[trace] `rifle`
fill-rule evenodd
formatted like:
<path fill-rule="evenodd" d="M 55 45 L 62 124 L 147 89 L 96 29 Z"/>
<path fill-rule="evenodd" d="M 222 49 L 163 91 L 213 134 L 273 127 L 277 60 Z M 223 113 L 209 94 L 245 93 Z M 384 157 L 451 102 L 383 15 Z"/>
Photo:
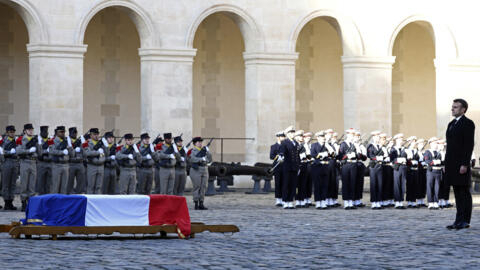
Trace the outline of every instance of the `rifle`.
<path fill-rule="evenodd" d="M 194 140 L 190 140 L 186 146 L 184 147 L 187 148 L 188 148 L 191 144 L 193 141 Z"/>
<path fill-rule="evenodd" d="M 343 137 L 344 139 L 345 134 L 342 134 L 342 135 L 338 141 L 336 142 L 339 144 L 341 144 L 343 141 Z"/>
<path fill-rule="evenodd" d="M 207 144 L 206 146 L 202 147 L 202 149 L 197 153 L 196 157 L 205 157 L 207 152 L 207 148 L 211 145 L 212 141 L 216 138 L 211 138 Z"/>
<path fill-rule="evenodd" d="M 366 147 L 369 142 L 373 136 L 374 135 L 370 135 L 367 139 L 363 141 L 362 145 L 364 145 Z"/>
<path fill-rule="evenodd" d="M 37 145 L 38 143 L 38 136 L 36 135 L 34 135 L 30 141 L 25 145 L 26 149 L 28 149 Z"/>

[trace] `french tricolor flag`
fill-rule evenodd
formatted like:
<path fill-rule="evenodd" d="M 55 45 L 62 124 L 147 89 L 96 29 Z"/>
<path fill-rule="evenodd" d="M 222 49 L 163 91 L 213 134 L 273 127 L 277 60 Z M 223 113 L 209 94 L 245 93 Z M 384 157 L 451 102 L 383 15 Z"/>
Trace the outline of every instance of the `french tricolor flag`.
<path fill-rule="evenodd" d="M 190 219 L 186 202 L 185 197 L 165 195 L 71 195 L 49 194 L 30 198 L 26 212 L 26 219 L 23 223 L 50 226 L 141 226 L 164 225 L 176 225 L 179 229 L 178 233 L 182 237 L 190 235 Z"/>

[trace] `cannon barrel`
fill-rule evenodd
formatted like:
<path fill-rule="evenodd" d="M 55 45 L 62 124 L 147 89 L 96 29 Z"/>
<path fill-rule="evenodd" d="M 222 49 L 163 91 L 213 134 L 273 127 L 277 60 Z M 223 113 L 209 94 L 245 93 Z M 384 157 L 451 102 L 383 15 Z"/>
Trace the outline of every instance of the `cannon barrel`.
<path fill-rule="evenodd" d="M 252 166 L 242 165 L 238 163 L 230 163 L 232 164 L 226 163 L 215 162 L 210 165 L 208 169 L 209 171 L 209 175 L 214 176 L 221 176 L 246 175 L 271 176 L 271 173 L 269 173 L 269 167 Z"/>

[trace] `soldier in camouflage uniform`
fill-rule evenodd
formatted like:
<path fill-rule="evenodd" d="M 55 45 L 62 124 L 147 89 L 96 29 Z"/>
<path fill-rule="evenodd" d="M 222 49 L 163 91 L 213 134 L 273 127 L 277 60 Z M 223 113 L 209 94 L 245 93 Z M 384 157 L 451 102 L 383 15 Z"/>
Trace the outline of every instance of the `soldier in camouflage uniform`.
<path fill-rule="evenodd" d="M 38 137 L 33 135 L 34 129 L 32 124 L 24 124 L 24 135 L 18 139 L 19 143 L 17 143 L 16 151 L 18 156 L 20 160 L 20 172 L 21 192 L 20 194 L 22 205 L 21 211 L 25 211 L 26 206 L 27 202 L 30 197 L 35 195 L 36 171 L 36 162 L 38 155 Z"/>
<path fill-rule="evenodd" d="M 119 190 L 119 194 L 134 194 L 135 190 L 136 180 L 136 168 L 137 162 L 141 162 L 141 158 L 140 154 L 136 148 L 133 141 L 133 135 L 130 133 L 124 135 L 125 145 L 117 152 L 116 156 L 116 160 L 118 164 L 120 169 Z"/>
<path fill-rule="evenodd" d="M 67 194 L 71 194 L 74 193 L 78 194 L 82 194 L 86 192 L 85 170 L 84 161 L 84 156 L 83 145 L 85 142 L 83 137 L 77 137 L 78 132 L 76 127 L 70 127 L 69 130 L 69 135 L 72 145 L 73 150 L 69 162 L 69 176 L 67 186 Z M 76 180 L 76 185 L 74 184 Z"/>
<path fill-rule="evenodd" d="M 117 146 L 114 142 L 114 136 L 113 132 L 106 132 L 104 136 L 107 142 L 107 148 L 105 158 L 104 176 L 103 180 L 102 191 L 103 194 L 116 194 L 118 191 L 118 182 L 117 171 L 116 152 Z"/>
<path fill-rule="evenodd" d="M 108 143 L 106 142 L 105 138 L 100 139 L 99 132 L 98 128 L 91 128 L 90 131 L 90 140 L 87 147 L 84 150 L 85 156 L 87 160 L 87 194 L 101 194 L 101 190 L 102 184 L 104 180 L 104 172 L 105 154 L 107 151 L 107 147 Z"/>
<path fill-rule="evenodd" d="M 202 146 L 203 139 L 200 137 L 196 137 L 192 139 L 194 146 L 188 153 L 189 162 L 191 163 L 190 173 L 190 177 L 192 181 L 193 187 L 193 198 L 195 206 L 195 210 L 208 210 L 204 205 L 204 199 L 207 181 L 208 181 L 208 168 L 207 164 L 212 161 L 212 157 L 210 152 L 207 146 L 203 147 Z"/>
<path fill-rule="evenodd" d="M 6 136 L 2 139 L 3 143 L 1 144 L 3 155 L 4 162 L 2 164 L 2 195 L 5 203 L 4 208 L 6 210 L 18 210 L 13 204 L 13 200 L 14 198 L 16 181 L 18 176 L 18 161 L 16 153 L 15 130 L 15 126 L 11 125 L 6 127 Z"/>
<path fill-rule="evenodd" d="M 69 159 L 72 149 L 68 139 L 65 135 L 65 126 L 58 126 L 56 130 L 56 135 L 54 140 L 54 144 L 50 146 L 49 152 L 53 162 L 52 167 L 52 178 L 50 190 L 50 193 L 54 193 L 67 194 L 67 187 L 69 168 Z"/>
<path fill-rule="evenodd" d="M 181 137 L 182 136 L 178 136 L 174 138 L 174 142 L 176 145 L 179 154 L 176 161 L 175 170 L 175 179 L 173 195 L 183 196 L 185 187 L 187 174 L 186 171 L 186 165 L 187 151 L 183 146 L 183 141 Z"/>
<path fill-rule="evenodd" d="M 48 126 L 40 126 L 40 135 L 38 136 L 39 146 L 37 165 L 37 168 L 36 193 L 40 194 L 40 195 L 49 193 L 49 190 L 51 185 L 52 169 L 51 162 L 52 164 L 51 158 L 49 154 L 49 146 L 53 143 L 53 139 L 48 139 Z"/>

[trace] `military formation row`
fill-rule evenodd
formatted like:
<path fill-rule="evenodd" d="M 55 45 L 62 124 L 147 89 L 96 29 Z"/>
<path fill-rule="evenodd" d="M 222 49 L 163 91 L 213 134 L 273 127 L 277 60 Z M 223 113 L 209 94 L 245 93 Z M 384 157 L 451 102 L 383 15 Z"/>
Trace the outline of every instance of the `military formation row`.
<path fill-rule="evenodd" d="M 340 206 L 337 200 L 340 180 L 342 184 L 341 192 L 345 210 L 366 206 L 362 201 L 364 181 L 367 172 L 370 177 L 370 195 L 371 208 L 376 210 L 391 207 L 398 209 L 425 207 L 432 209 L 446 208 L 452 206 L 449 202 L 450 187 L 443 179 L 444 172 L 443 167 L 445 155 L 445 141 L 434 137 L 427 141 L 413 136 L 405 139 L 403 134 L 398 134 L 388 139 L 386 134 L 379 131 L 373 131 L 368 139 L 362 141 L 362 134 L 354 129 L 347 129 L 345 135 L 338 139 L 336 134 L 331 129 L 318 132 L 314 134 L 300 130 L 295 131 L 293 127 L 289 127 L 285 130 L 277 133 L 277 142 L 271 146 L 270 157 L 274 162 L 275 191 L 276 205 L 288 209 L 313 205 L 318 209 L 326 209 L 330 207 Z M 314 204 L 311 200 L 312 191 L 314 196 Z M 428 205 L 424 200 L 427 196 Z M 312 140 L 318 141 L 312 144 Z M 476 158 L 472 157 L 472 163 Z"/>
<path fill-rule="evenodd" d="M 154 188 L 153 193 L 183 196 L 187 175 L 187 168 L 193 185 L 193 197 L 196 209 L 206 209 L 203 202 L 208 176 L 207 164 L 212 160 L 208 147 L 203 145 L 203 138 L 196 137 L 185 147 L 181 136 L 173 137 L 170 132 L 156 138 L 151 142 L 148 133 L 141 134 L 140 141 L 134 142 L 133 134 L 125 134 L 121 140 L 126 142 L 122 145 L 116 144 L 113 132 L 106 132 L 102 137 L 97 128 L 91 128 L 87 134 L 79 136 L 76 127 L 69 128 L 67 137 L 65 126 L 59 126 L 55 129 L 54 136 L 49 137 L 48 126 L 41 126 L 39 135 L 34 135 L 34 128 L 32 124 L 25 124 L 22 136 L 15 136 L 15 126 L 7 126 L 5 135 L 0 138 L 0 151 L 2 196 L 5 202 L 5 210 L 17 210 L 13 203 L 18 172 L 20 176 L 22 211 L 24 211 L 30 197 L 40 194 L 56 193 L 63 194 L 150 194 Z M 192 149 L 187 148 L 193 143 Z"/>

